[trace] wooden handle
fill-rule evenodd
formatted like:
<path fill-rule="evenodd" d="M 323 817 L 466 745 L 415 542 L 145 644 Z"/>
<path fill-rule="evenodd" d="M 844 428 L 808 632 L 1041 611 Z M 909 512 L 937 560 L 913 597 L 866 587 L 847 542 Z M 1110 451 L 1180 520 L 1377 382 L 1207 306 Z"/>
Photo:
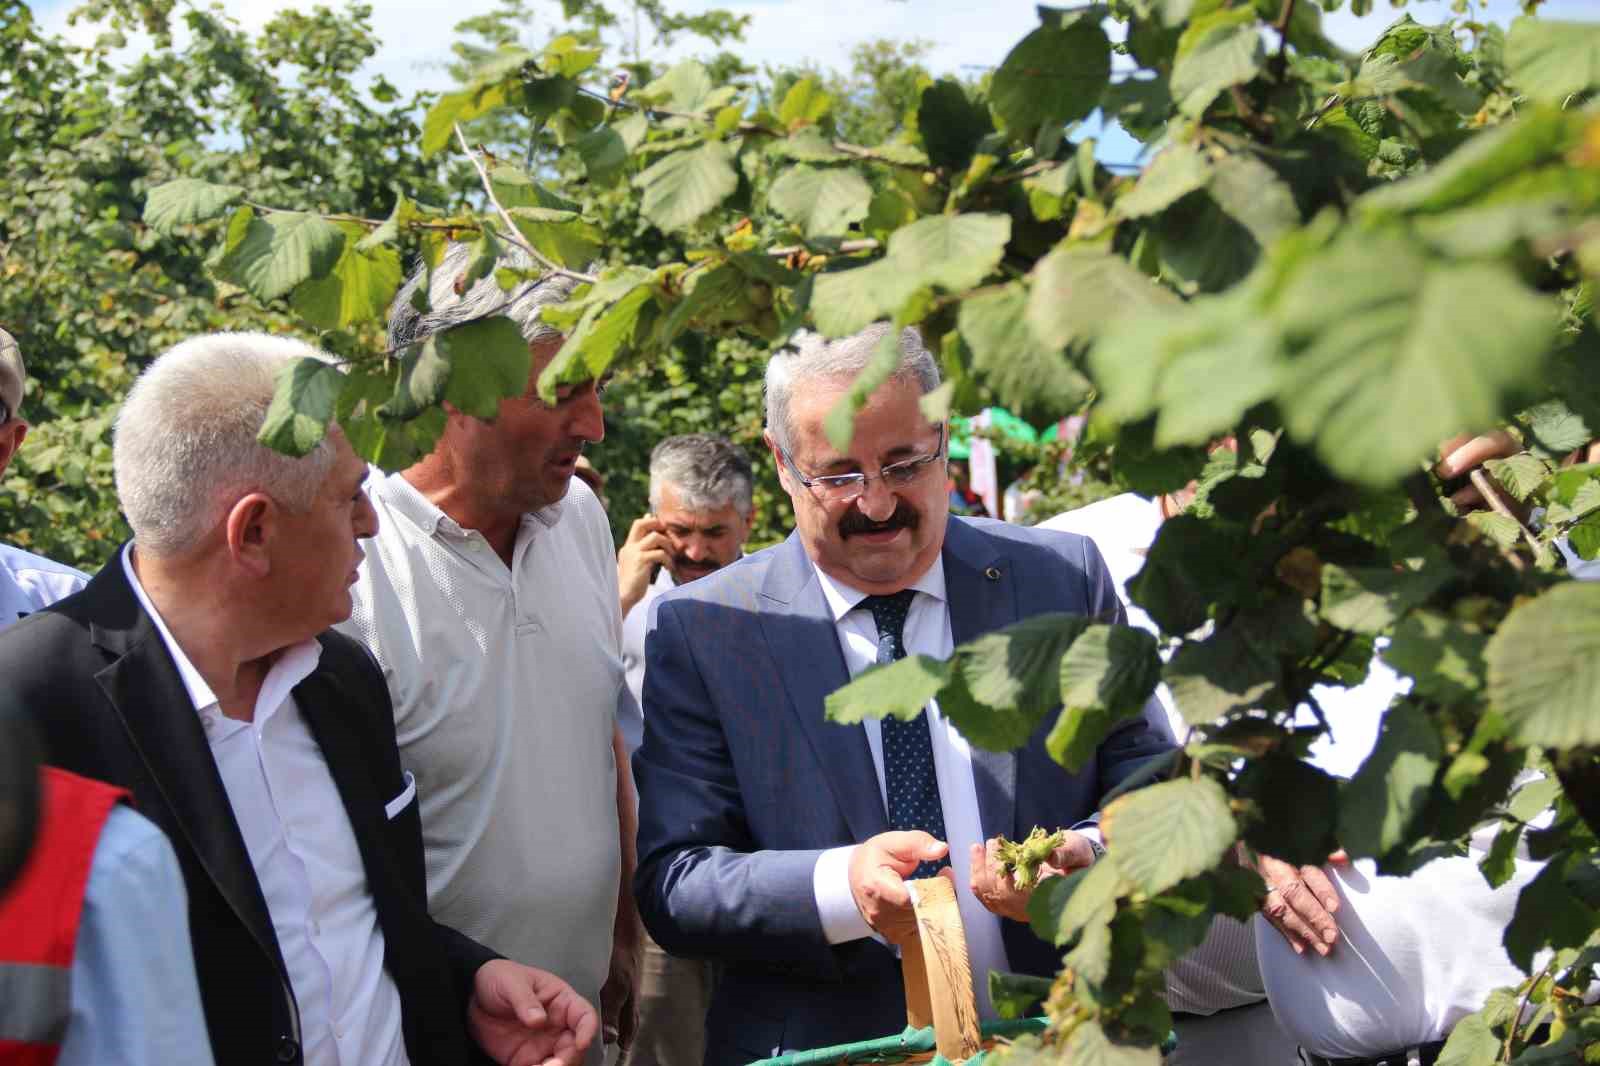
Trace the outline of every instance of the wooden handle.
<path fill-rule="evenodd" d="M 920 1028 L 933 1024 L 938 1054 L 955 1064 L 976 1055 L 980 1049 L 979 1022 L 965 935 L 952 883 L 942 876 L 909 882 L 920 937 L 902 949 L 903 978 L 905 982 L 908 1024 Z"/>

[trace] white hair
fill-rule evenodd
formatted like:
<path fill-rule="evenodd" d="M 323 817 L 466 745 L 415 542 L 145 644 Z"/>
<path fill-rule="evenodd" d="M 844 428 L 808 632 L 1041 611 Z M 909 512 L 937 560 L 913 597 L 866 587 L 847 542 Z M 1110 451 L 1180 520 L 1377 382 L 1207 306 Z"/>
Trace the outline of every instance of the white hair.
<path fill-rule="evenodd" d="M 750 461 L 741 449 L 723 437 L 701 433 L 669 437 L 658 443 L 651 453 L 649 465 L 649 499 L 652 510 L 659 511 L 662 506 L 661 490 L 664 485 L 670 485 L 690 510 L 711 511 L 730 505 L 743 517 L 749 517 L 753 506 L 753 473 Z"/>
<path fill-rule="evenodd" d="M 397 349 L 471 322 L 502 316 L 514 321 L 529 344 L 561 339 L 562 333 L 541 321 L 541 309 L 568 300 L 579 283 L 569 277 L 550 271 L 533 280 L 520 281 L 509 290 L 503 289 L 493 271 L 461 293 L 456 288 L 472 263 L 474 251 L 470 244 L 453 242 L 430 273 L 425 265 L 417 268 L 395 296 L 390 309 L 388 325 L 390 347 Z M 539 265 L 521 247 L 503 244 L 496 266 L 525 271 L 539 270 Z M 415 292 L 427 283 L 428 309 L 420 312 L 412 303 Z"/>
<path fill-rule="evenodd" d="M 136 380 L 115 421 L 113 457 L 115 480 L 122 506 L 139 548 L 159 557 L 178 557 L 196 548 L 241 496 L 260 491 L 294 512 L 309 508 L 332 467 L 335 451 L 326 436 L 307 456 L 298 459 L 273 451 L 256 440 L 276 388 L 278 371 L 299 358 L 332 359 L 326 353 L 300 340 L 264 334 L 227 332 L 194 337 L 178 344 L 154 360 Z"/>
<path fill-rule="evenodd" d="M 789 413 L 791 393 L 797 383 L 810 380 L 855 378 L 867 367 L 880 343 L 893 327 L 880 321 L 847 338 L 831 341 L 809 331 L 796 332 L 786 348 L 772 354 L 765 375 L 766 424 L 782 447 L 793 450 L 794 430 Z M 916 328 L 906 327 L 899 334 L 900 361 L 888 380 L 914 380 L 923 394 L 931 393 L 940 384 L 940 372 L 934 357 L 923 344 Z"/>

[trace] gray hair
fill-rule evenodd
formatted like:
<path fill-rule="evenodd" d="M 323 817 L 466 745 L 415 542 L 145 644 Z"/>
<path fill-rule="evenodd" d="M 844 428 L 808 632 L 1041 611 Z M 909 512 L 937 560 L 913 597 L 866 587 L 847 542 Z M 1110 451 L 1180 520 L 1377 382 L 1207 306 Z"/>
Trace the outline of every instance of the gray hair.
<path fill-rule="evenodd" d="M 753 509 L 753 472 L 750 460 L 742 450 L 723 437 L 710 434 L 689 434 L 665 438 L 651 452 L 649 467 L 649 500 L 653 510 L 661 509 L 661 486 L 669 483 L 690 509 L 700 511 L 715 510 L 731 504 L 742 517 L 748 517 Z"/>
<path fill-rule="evenodd" d="M 456 282 L 465 275 L 473 259 L 474 249 L 466 243 L 452 242 L 430 274 L 425 265 L 419 267 L 400 289 L 390 308 L 388 331 L 390 349 L 397 349 L 471 322 L 501 316 L 512 319 L 530 344 L 560 338 L 562 333 L 541 321 L 540 309 L 568 300 L 579 283 L 568 276 L 547 272 L 534 280 L 522 281 L 509 290 L 502 289 L 493 272 L 477 281 L 463 293 L 456 292 Z M 541 268 L 525 251 L 515 245 L 504 244 L 496 267 L 531 272 Z M 420 313 L 412 304 L 413 295 L 425 281 L 428 286 L 428 310 Z"/>
<path fill-rule="evenodd" d="M 272 450 L 256 440 L 276 389 L 278 371 L 301 357 L 332 361 L 327 354 L 301 340 L 258 333 L 219 333 L 188 338 L 161 355 L 140 374 L 117 415 L 114 431 L 113 462 L 117 493 L 139 549 L 160 557 L 181 556 L 196 548 L 241 496 L 262 491 L 290 511 L 309 509 L 333 465 L 335 452 L 327 436 L 305 457 L 297 459 Z"/>
<path fill-rule="evenodd" d="M 765 377 L 766 425 L 785 449 L 791 449 L 795 431 L 789 416 L 790 396 L 796 384 L 807 380 L 854 378 L 867 367 L 880 343 L 893 328 L 889 323 L 879 322 L 847 338 L 831 341 L 809 331 L 798 332 L 791 339 L 787 348 L 774 353 L 767 365 Z M 888 380 L 915 380 L 923 394 L 931 392 L 940 385 L 940 372 L 936 360 L 924 345 L 916 329 L 907 326 L 899 334 L 900 361 Z"/>

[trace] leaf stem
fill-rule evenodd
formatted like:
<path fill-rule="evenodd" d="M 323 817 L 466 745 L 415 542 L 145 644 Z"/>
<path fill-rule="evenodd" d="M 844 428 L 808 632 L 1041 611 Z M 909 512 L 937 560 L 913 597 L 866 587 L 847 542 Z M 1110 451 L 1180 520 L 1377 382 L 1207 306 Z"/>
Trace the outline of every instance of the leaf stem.
<path fill-rule="evenodd" d="M 1541 545 L 1536 535 L 1532 533 L 1517 514 L 1501 497 L 1495 484 L 1482 469 L 1473 469 L 1469 475 L 1470 481 L 1493 511 L 1515 523 L 1518 529 L 1537 556 L 1541 550 Z"/>
<path fill-rule="evenodd" d="M 1517 1041 L 1517 1035 L 1522 1023 L 1522 1016 L 1526 1012 L 1533 992 L 1539 983 L 1549 972 L 1555 961 L 1553 956 L 1529 981 L 1516 1011 L 1510 1020 L 1507 1034 L 1502 1050 L 1503 1059 L 1509 1062 L 1513 1057 L 1513 1048 Z"/>
<path fill-rule="evenodd" d="M 859 252 L 876 250 L 882 245 L 875 237 L 841 241 L 837 248 L 826 254 L 851 254 Z M 803 245 L 769 247 L 764 254 L 773 257 L 784 257 L 803 251 L 810 252 L 809 248 Z"/>
<path fill-rule="evenodd" d="M 1281 83 L 1284 78 L 1287 62 L 1286 53 L 1289 42 L 1289 29 L 1294 14 L 1295 0 L 1285 0 L 1274 29 L 1280 36 L 1280 42 L 1273 63 L 1277 80 Z"/>
<path fill-rule="evenodd" d="M 650 117 L 665 117 L 685 119 L 711 126 L 714 121 L 703 115 L 630 103 L 619 98 L 614 100 L 609 97 L 581 86 L 576 90 L 581 94 L 605 102 L 613 109 L 620 108 L 636 111 L 641 111 Z M 915 166 L 897 161 L 874 150 L 847 142 L 837 140 L 830 143 L 832 148 L 842 153 L 866 160 L 894 166 Z M 782 138 L 787 136 L 786 132 L 755 123 L 743 122 L 735 129 L 742 133 Z"/>
<path fill-rule="evenodd" d="M 579 85 L 576 90 L 580 94 L 599 100 L 611 107 L 643 112 L 648 117 L 665 117 L 686 119 L 710 125 L 714 124 L 711 120 L 702 115 L 646 105 L 635 104 L 619 98 L 614 101 L 608 96 Z M 777 131 L 758 124 L 743 122 L 736 128 L 739 132 L 779 137 L 786 135 L 781 131 Z"/>
<path fill-rule="evenodd" d="M 495 195 L 490 178 L 482 162 L 468 144 L 460 123 L 454 123 L 454 131 L 461 146 L 477 172 L 487 197 L 501 220 L 508 227 L 507 240 L 521 249 L 550 272 L 578 281 L 592 284 L 599 280 L 596 275 L 572 271 L 562 267 L 541 253 L 522 237 L 513 220 Z"/>
<path fill-rule="evenodd" d="M 408 228 L 422 230 L 458 231 L 463 230 L 477 230 L 477 224 L 470 222 L 453 223 L 443 222 L 413 222 L 406 223 Z M 370 229 L 377 229 L 384 224 L 382 220 L 371 219 L 349 214 L 317 214 L 323 220 L 333 222 L 347 222 L 361 225 Z M 256 211 L 266 214 L 300 214 L 305 213 L 288 208 L 280 208 L 245 199 L 242 203 Z"/>
<path fill-rule="evenodd" d="M 1265 143 L 1270 144 L 1273 140 L 1273 132 L 1271 122 L 1253 108 L 1241 85 L 1230 86 L 1230 95 L 1241 122 Z"/>
<path fill-rule="evenodd" d="M 1334 93 L 1305 121 L 1305 129 L 1311 129 L 1336 106 L 1340 104 L 1344 99 L 1342 95 Z"/>

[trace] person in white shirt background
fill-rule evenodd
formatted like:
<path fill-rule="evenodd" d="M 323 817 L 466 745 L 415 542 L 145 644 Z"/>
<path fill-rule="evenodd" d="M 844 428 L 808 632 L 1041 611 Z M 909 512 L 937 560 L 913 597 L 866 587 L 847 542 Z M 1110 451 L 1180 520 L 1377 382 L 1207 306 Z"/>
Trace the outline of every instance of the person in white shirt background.
<path fill-rule="evenodd" d="M 31 613 L 80 590 L 88 582 L 88 576 L 73 568 L 0 541 L 0 628 L 9 625 Z M 0 328 L 0 476 L 4 473 L 27 435 L 29 424 L 20 414 L 26 388 L 26 371 L 20 348 L 14 336 Z"/>
<path fill-rule="evenodd" d="M 468 323 L 504 316 L 519 328 L 532 354 L 526 393 L 502 400 L 492 422 L 447 406 L 447 424 L 432 452 L 404 471 L 369 475 L 370 498 L 381 520 L 352 591 L 355 609 L 342 629 L 367 645 L 381 666 L 391 694 L 401 754 L 419 786 L 430 907 L 439 919 L 517 959 L 559 974 L 602 1012 L 604 1043 L 628 1045 L 634 1035 L 641 931 L 631 895 L 636 807 L 618 715 L 630 700 L 624 684 L 615 557 L 608 519 L 594 491 L 574 474 L 584 446 L 605 436 L 598 381 L 561 385 L 554 406 L 539 400 L 535 384 L 564 338 L 539 320 L 540 309 L 568 298 L 575 283 L 552 274 L 503 291 L 492 274 L 458 294 L 454 285 L 471 263 L 467 245 L 450 245 L 438 266 L 415 273 L 391 304 L 390 345 L 395 350 Z M 538 271 L 526 254 L 508 245 L 502 266 Z M 410 301 L 421 284 L 429 284 L 429 311 L 422 315 Z M 588 1061 L 598 1063 L 604 1051 L 596 1041 Z"/>
<path fill-rule="evenodd" d="M 1297 1045 L 1310 1063 L 1431 1064 L 1456 1021 L 1481 1007 L 1490 990 L 1523 980 L 1499 943 L 1520 891 L 1540 871 L 1522 844 L 1511 879 L 1498 889 L 1490 889 L 1476 866 L 1493 837 L 1493 829 L 1474 834 L 1469 855 L 1437 859 L 1407 878 L 1378 876 L 1371 860 L 1297 868 L 1263 856 L 1262 872 L 1270 887 L 1266 909 L 1249 928 L 1219 917 L 1207 942 L 1168 972 L 1168 992 L 1180 1039 L 1174 1062 L 1209 1062 L 1218 1054 L 1238 1063 L 1294 1063 Z M 1133 624 L 1160 635 L 1152 619 L 1126 596 L 1127 582 L 1138 573 L 1164 519 L 1182 510 L 1193 487 L 1185 492 L 1152 500 L 1129 492 L 1056 516 L 1040 526 L 1087 535 L 1100 545 Z M 1376 741 L 1381 715 L 1409 686 L 1377 655 L 1364 682 L 1348 689 L 1319 685 L 1312 691 L 1339 733 L 1322 736 L 1311 749 L 1311 761 L 1332 774 L 1347 776 L 1359 768 Z M 1460 436 L 1442 445 L 1438 476 L 1453 479 L 1521 448 L 1507 433 Z M 1600 563 L 1584 562 L 1560 542 L 1570 573 L 1580 579 L 1600 579 Z M 1180 739 L 1188 729 L 1164 685 L 1157 691 Z M 1455 491 L 1451 500 L 1463 510 L 1486 505 L 1476 487 Z"/>
<path fill-rule="evenodd" d="M 649 513 L 634 521 L 616 560 L 623 621 L 623 659 L 632 702 L 622 726 L 630 757 L 643 739 L 643 715 L 639 710 L 645 670 L 645 639 L 651 603 L 663 592 L 714 572 L 740 558 L 751 529 L 753 505 L 753 470 L 748 456 L 728 439 L 710 434 L 688 434 L 665 438 L 652 449 L 649 465 Z M 670 956 L 646 936 L 640 990 L 640 1028 L 628 1060 L 630 1066 L 700 1066 L 704 1057 L 704 1018 L 709 1007 L 715 967 L 707 960 Z"/>

